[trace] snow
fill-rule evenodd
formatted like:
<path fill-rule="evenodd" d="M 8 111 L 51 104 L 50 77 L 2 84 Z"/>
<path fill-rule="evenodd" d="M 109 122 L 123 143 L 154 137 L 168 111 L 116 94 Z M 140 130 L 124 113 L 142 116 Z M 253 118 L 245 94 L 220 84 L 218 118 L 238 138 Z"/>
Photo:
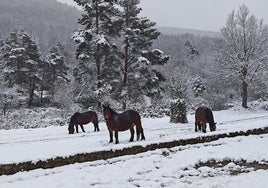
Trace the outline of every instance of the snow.
<path fill-rule="evenodd" d="M 11 52 L 14 53 L 18 54 L 23 53 L 26 51 L 25 48 L 15 48 L 11 49 Z"/>
<path fill-rule="evenodd" d="M 70 165 L 52 169 L 45 170 L 41 169 L 35 170 L 28 172 L 21 172 L 11 176 L 0 176 L 0 183 L 1 187 L 9 188 L 24 187 L 48 187 L 52 188 L 67 187 L 89 187 L 93 186 L 98 187 L 188 187 L 236 187 L 241 184 L 244 188 L 251 187 L 265 187 L 268 182 L 267 176 L 268 170 L 251 170 L 247 173 L 242 173 L 236 176 L 232 176 L 228 173 L 230 169 L 239 168 L 232 162 L 225 166 L 224 168 L 218 169 L 207 167 L 194 168 L 194 165 L 200 161 L 206 161 L 212 158 L 222 159 L 227 156 L 234 159 L 240 159 L 259 160 L 268 159 L 268 154 L 265 150 L 267 147 L 268 135 L 263 136 L 258 136 L 240 137 L 229 139 L 225 139 L 205 144 L 200 144 L 192 146 L 176 147 L 169 150 L 165 149 L 147 152 L 142 154 L 120 157 L 112 159 Z M 251 147 L 257 145 L 259 147 Z M 251 155 L 252 152 L 256 155 Z M 246 144 L 247 148 L 244 147 Z"/>
<path fill-rule="evenodd" d="M 77 32 L 76 30 L 72 36 L 73 40 L 78 43 L 84 43 L 85 42 L 85 38 L 86 34 L 91 32 L 92 31 L 88 30 L 79 29 Z"/>
<path fill-rule="evenodd" d="M 139 154 L 119 157 L 106 160 L 102 160 L 78 164 L 74 164 L 47 170 L 41 169 L 34 170 L 27 172 L 20 172 L 13 175 L 5 176 L 0 176 L 0 188 L 48 187 L 50 188 L 71 187 L 173 187 L 183 187 L 187 188 L 194 187 L 210 188 L 223 187 L 266 187 L 268 182 L 268 170 L 262 169 L 256 169 L 236 164 L 236 161 L 244 160 L 248 162 L 261 162 L 267 165 L 268 157 L 267 147 L 268 145 L 268 134 L 254 136 L 246 136 L 231 138 L 225 138 L 212 142 L 200 144 L 181 146 L 168 149 L 160 149 Z M 204 136 L 203 132 L 194 132 L 194 115 L 190 113 L 187 117 L 190 123 L 185 124 L 175 124 L 169 123 L 169 117 L 159 118 L 154 119 L 148 118 L 143 118 L 142 123 L 146 139 L 145 141 L 136 141 L 132 143 L 128 142 L 130 135 L 128 131 L 119 133 L 119 144 L 108 143 L 109 139 L 108 132 L 105 123 L 100 123 L 101 132 L 93 132 L 93 125 L 89 125 L 85 126 L 86 133 L 81 133 L 72 135 L 68 135 L 67 126 L 50 126 L 45 128 L 27 129 L 0 130 L 0 164 L 12 163 L 16 163 L 24 161 L 33 161 L 44 160 L 58 156 L 67 156 L 79 153 L 107 150 L 112 150 L 139 145 L 144 146 L 148 144 Z M 262 110 L 246 109 L 235 107 L 228 110 L 213 112 L 215 121 L 217 121 L 217 132 L 208 132 L 204 135 L 210 135 L 264 127 L 268 126 L 268 118 L 267 111 Z M 206 162 L 213 160 L 217 162 L 232 160 L 226 165 L 221 167 L 207 166 L 195 167 L 201 162 Z M 233 170 L 239 171 L 238 175 L 230 175 Z"/>
<path fill-rule="evenodd" d="M 109 45 L 108 41 L 106 40 L 106 36 L 102 34 L 100 34 L 96 36 L 96 44 L 103 45 Z"/>
<path fill-rule="evenodd" d="M 138 58 L 138 62 L 141 63 L 146 63 L 148 66 L 150 63 L 150 61 L 146 58 L 141 56 L 141 57 Z"/>
<path fill-rule="evenodd" d="M 155 49 L 153 50 L 152 51 L 152 52 L 157 54 L 160 55 L 165 53 L 161 50 L 159 49 Z"/>

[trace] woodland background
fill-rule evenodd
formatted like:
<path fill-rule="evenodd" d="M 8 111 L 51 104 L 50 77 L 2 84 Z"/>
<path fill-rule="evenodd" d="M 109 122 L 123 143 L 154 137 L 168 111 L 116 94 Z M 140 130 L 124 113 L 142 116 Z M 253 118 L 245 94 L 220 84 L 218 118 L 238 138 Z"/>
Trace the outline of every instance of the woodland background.
<path fill-rule="evenodd" d="M 135 57 L 138 61 L 128 76 L 128 81 L 124 84 L 123 64 L 114 56 L 106 55 L 103 62 L 109 63 L 103 69 L 100 80 L 96 80 L 96 70 L 93 65 L 93 60 L 89 58 L 85 61 L 79 52 L 79 35 L 74 34 L 84 27 L 77 22 L 81 17 L 81 11 L 53 0 L 42 1 L 38 0 L 1 0 L 0 13 L 0 46 L 1 50 L 0 69 L 1 73 L 0 80 L 0 105 L 4 114 L 13 110 L 37 107 L 47 108 L 51 107 L 73 111 L 78 110 L 82 111 L 88 109 L 100 110 L 100 103 L 107 103 L 119 110 L 127 108 L 133 108 L 138 110 L 145 116 L 156 116 L 169 115 L 171 103 L 179 99 L 184 101 L 188 111 L 194 110 L 197 106 L 206 105 L 215 110 L 220 110 L 228 108 L 236 101 L 241 101 L 241 79 L 228 79 L 228 72 L 219 69 L 222 61 L 217 61 L 218 55 L 218 46 L 222 37 L 222 33 L 218 33 L 206 31 L 186 30 L 175 28 L 158 28 L 148 20 L 148 28 L 153 30 L 155 36 L 150 39 L 152 43 L 147 46 L 146 59 Z M 268 71 L 267 66 L 248 87 L 248 100 L 267 100 L 268 86 Z M 18 80 L 13 72 L 19 67 L 11 67 L 12 61 L 19 61 L 20 59 L 30 64 L 24 67 L 24 71 Z M 157 63 L 152 63 L 146 60 L 157 56 Z M 114 42 L 120 44 L 125 33 Z M 22 50 L 21 45 L 28 46 Z M 8 70 L 7 63 L 11 63 Z M 8 58 L 6 52 L 9 48 Z"/>

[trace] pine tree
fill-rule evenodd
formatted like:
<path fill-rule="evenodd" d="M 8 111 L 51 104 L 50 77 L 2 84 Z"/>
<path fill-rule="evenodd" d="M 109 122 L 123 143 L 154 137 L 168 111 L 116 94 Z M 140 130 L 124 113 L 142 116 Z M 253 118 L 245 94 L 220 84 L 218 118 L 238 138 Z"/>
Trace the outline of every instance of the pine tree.
<path fill-rule="evenodd" d="M 185 66 L 177 66 L 171 72 L 169 80 L 170 94 L 172 101 L 171 100 L 170 113 L 170 122 L 174 123 L 178 123 L 178 122 L 182 123 L 186 123 L 188 121 L 187 118 L 186 114 L 187 110 L 187 94 L 189 75 L 189 71 L 187 67 Z"/>
<path fill-rule="evenodd" d="M 188 40 L 184 43 L 186 44 L 184 44 L 187 49 L 187 54 L 185 54 L 191 58 L 189 59 L 192 59 L 197 56 L 199 56 L 199 52 L 196 47 L 194 47 L 192 43 Z"/>
<path fill-rule="evenodd" d="M 38 88 L 37 87 L 40 83 L 42 79 L 40 72 L 41 64 L 42 64 L 41 57 L 40 53 L 39 52 L 37 44 L 31 39 L 31 36 L 25 33 L 23 35 L 23 46 L 25 47 L 26 53 L 29 59 L 26 61 L 25 68 L 28 69 L 27 75 L 28 79 L 29 89 L 29 100 L 28 105 L 31 106 L 33 101 L 34 93 Z"/>
<path fill-rule="evenodd" d="M 0 33 L 0 66 L 1 78 L 0 79 L 2 80 L 3 73 L 4 63 L 3 61 L 4 57 L 4 52 L 5 54 L 4 49 L 4 41 Z"/>
<path fill-rule="evenodd" d="M 114 17 L 118 12 L 114 5 L 115 0 L 90 0 L 92 1 L 75 0 L 76 3 L 83 8 L 85 14 L 83 14 L 81 19 L 79 19 L 78 23 L 86 27 L 75 32 L 72 38 L 77 44 L 76 56 L 79 62 L 78 66 L 75 71 L 75 75 L 83 82 L 84 87 L 88 87 L 89 91 L 97 93 L 97 100 L 101 101 L 99 92 L 103 86 L 103 79 L 102 68 L 106 62 L 104 58 L 110 56 L 108 55 L 112 46 L 111 43 L 111 36 L 116 36 L 116 25 L 118 24 Z M 86 84 L 84 81 L 90 82 Z"/>
<path fill-rule="evenodd" d="M 7 106 L 6 97 L 7 99 L 5 92 L 4 92 L 5 90 L 3 74 L 4 64 L 3 60 L 4 56 L 4 42 L 2 37 L 0 33 L 0 93 L 1 91 L 0 98 L 0 106 L 2 110 L 3 108 L 3 114 L 5 115 L 6 110 Z"/>
<path fill-rule="evenodd" d="M 26 34 L 24 31 L 18 32 L 15 30 L 9 34 L 9 38 L 8 36 L 5 43 L 4 52 L 5 50 L 4 58 L 5 62 L 4 75 L 5 80 L 8 82 L 9 87 L 16 85 L 20 86 L 22 88 L 26 89 L 28 93 L 28 106 L 32 105 L 34 95 L 34 91 L 37 89 L 36 87 L 41 80 L 40 71 L 39 73 L 39 68 L 41 64 L 41 56 L 38 50 L 36 43 L 32 40 L 30 35 Z"/>
<path fill-rule="evenodd" d="M 164 80 L 162 75 L 155 69 L 154 70 L 153 65 L 163 65 L 168 61 L 169 57 L 163 57 L 162 53 L 159 53 L 160 51 L 150 49 L 152 45 L 153 41 L 159 37 L 160 33 L 154 28 L 155 24 L 146 18 L 142 18 L 138 17 L 138 16 L 142 9 L 138 7 L 140 0 L 120 0 L 119 4 L 123 9 L 121 13 L 121 18 L 122 28 L 120 34 L 122 37 L 122 42 L 117 46 L 122 46 L 121 53 L 123 54 L 122 59 L 123 62 L 122 67 L 122 78 L 123 76 L 122 87 L 123 85 L 121 96 L 123 99 L 123 108 L 127 107 L 126 106 L 126 101 L 128 97 L 135 98 L 141 97 L 141 95 L 154 96 L 159 96 L 160 82 Z"/>
<path fill-rule="evenodd" d="M 204 85 L 200 76 L 198 76 L 198 77 L 194 79 L 192 86 L 192 89 L 194 93 L 195 97 L 197 97 L 203 93 L 206 89 L 205 85 Z"/>
<path fill-rule="evenodd" d="M 45 81 L 46 81 L 46 88 L 51 91 L 52 98 L 54 98 L 55 90 L 56 92 L 56 87 L 59 86 L 59 85 L 70 81 L 70 80 L 68 76 L 68 71 L 69 67 L 66 64 L 64 54 L 62 54 L 61 49 L 62 51 L 62 46 L 60 45 L 56 45 L 52 47 L 51 48 L 45 59 L 44 64 L 45 62 L 44 68 L 44 72 L 43 76 Z"/>

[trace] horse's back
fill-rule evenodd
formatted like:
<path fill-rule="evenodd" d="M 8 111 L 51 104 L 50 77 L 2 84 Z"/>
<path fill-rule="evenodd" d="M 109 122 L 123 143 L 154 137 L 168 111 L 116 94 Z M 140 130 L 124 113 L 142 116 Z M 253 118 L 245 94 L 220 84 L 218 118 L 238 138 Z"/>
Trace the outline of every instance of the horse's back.
<path fill-rule="evenodd" d="M 74 121 L 76 122 L 74 123 L 82 124 L 86 124 L 92 121 L 98 121 L 98 118 L 96 112 L 90 111 L 85 112 L 81 113 L 77 112 L 72 116 Z"/>
<path fill-rule="evenodd" d="M 120 117 L 124 119 L 133 120 L 131 121 L 136 121 L 141 119 L 140 115 L 137 111 L 133 110 L 128 110 L 120 114 Z"/>
<path fill-rule="evenodd" d="M 96 117 L 97 116 L 96 112 L 92 111 L 88 111 L 81 114 L 85 117 Z"/>
<path fill-rule="evenodd" d="M 129 116 L 135 116 L 140 117 L 139 113 L 137 111 L 133 110 L 128 110 L 124 112 L 121 114 L 125 114 Z"/>
<path fill-rule="evenodd" d="M 141 122 L 141 118 L 138 112 L 134 110 L 128 110 L 120 114 L 118 114 L 118 119 L 117 119 L 119 131 L 124 131 L 135 125 L 138 126 L 140 126 Z"/>
<path fill-rule="evenodd" d="M 204 121 L 209 122 L 213 121 L 214 123 L 213 116 L 211 109 L 210 109 L 207 107 L 201 106 L 203 107 L 199 107 L 196 111 L 195 115 L 196 121 Z"/>

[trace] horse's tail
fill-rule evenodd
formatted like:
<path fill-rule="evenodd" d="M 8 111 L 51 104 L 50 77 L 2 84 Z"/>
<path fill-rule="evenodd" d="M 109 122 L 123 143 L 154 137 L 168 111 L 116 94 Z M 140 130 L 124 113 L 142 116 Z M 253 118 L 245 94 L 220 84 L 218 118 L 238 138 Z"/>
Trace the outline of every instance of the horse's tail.
<path fill-rule="evenodd" d="M 136 124 L 136 128 L 137 140 L 139 140 L 141 134 L 141 140 L 145 140 L 144 132 L 142 126 L 141 122 L 141 118 L 139 114 L 140 113 L 136 113 L 138 114 Z"/>

